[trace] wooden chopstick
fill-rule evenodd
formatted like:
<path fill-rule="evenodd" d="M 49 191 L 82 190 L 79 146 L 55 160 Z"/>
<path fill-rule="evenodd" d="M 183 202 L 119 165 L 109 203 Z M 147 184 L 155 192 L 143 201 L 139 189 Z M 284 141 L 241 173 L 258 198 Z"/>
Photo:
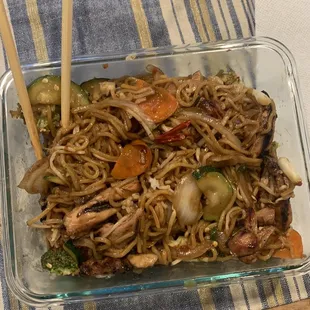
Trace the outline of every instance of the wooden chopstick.
<path fill-rule="evenodd" d="M 6 13 L 4 5 L 3 0 L 0 0 L 0 31 L 2 39 L 6 52 L 12 73 L 19 98 L 19 102 L 21 106 L 26 124 L 29 134 L 34 150 L 36 156 L 39 161 L 43 156 L 42 150 L 39 138 L 39 136 L 34 117 L 26 86 L 20 64 L 20 62 L 14 42 L 9 23 Z"/>
<path fill-rule="evenodd" d="M 70 118 L 70 112 L 71 82 L 71 70 L 72 48 L 72 29 L 73 7 L 73 0 L 62 0 L 62 34 L 61 67 L 61 123 L 64 128 L 66 128 L 69 126 Z"/>

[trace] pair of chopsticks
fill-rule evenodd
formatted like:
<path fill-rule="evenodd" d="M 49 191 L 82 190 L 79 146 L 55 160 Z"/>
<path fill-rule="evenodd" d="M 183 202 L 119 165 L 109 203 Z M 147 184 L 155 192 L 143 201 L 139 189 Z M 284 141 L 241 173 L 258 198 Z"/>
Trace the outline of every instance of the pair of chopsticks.
<path fill-rule="evenodd" d="M 42 149 L 36 124 L 26 86 L 21 67 L 20 62 L 7 16 L 3 0 L 0 0 L 0 32 L 6 52 L 12 73 L 19 98 L 19 102 L 21 106 L 26 124 L 35 154 L 38 160 L 43 157 Z M 71 89 L 70 85 L 71 81 L 71 68 L 72 46 L 72 29 L 73 7 L 73 0 L 62 0 L 62 29 L 61 76 L 61 123 L 64 128 L 68 127 L 70 119 L 70 99 Z"/>

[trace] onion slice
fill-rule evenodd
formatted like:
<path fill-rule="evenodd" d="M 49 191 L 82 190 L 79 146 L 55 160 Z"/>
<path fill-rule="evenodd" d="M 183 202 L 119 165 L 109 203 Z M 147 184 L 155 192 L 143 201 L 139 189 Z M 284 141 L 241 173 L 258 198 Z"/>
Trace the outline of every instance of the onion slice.
<path fill-rule="evenodd" d="M 252 94 L 255 98 L 258 103 L 264 106 L 266 106 L 270 105 L 272 101 L 267 95 L 262 92 L 257 90 L 258 89 L 252 89 Z"/>
<path fill-rule="evenodd" d="M 200 201 L 202 193 L 198 187 L 196 181 L 192 175 L 188 174 L 182 179 L 176 190 L 173 203 L 173 207 L 176 211 L 177 217 L 179 222 L 181 226 L 187 225 L 191 225 L 198 221 L 202 214 L 202 207 Z"/>
<path fill-rule="evenodd" d="M 296 185 L 301 186 L 302 184 L 302 180 L 300 176 L 297 173 L 295 169 L 289 160 L 285 157 L 280 157 L 278 160 L 278 164 L 280 168 L 293 184 Z"/>
<path fill-rule="evenodd" d="M 148 135 L 150 139 L 154 140 L 154 136 L 152 132 L 157 126 L 142 110 L 138 105 L 133 103 L 129 101 L 118 99 L 106 99 L 98 103 L 85 106 L 74 108 L 71 110 L 73 113 L 77 113 L 84 112 L 88 110 L 97 109 L 101 109 L 107 107 L 112 107 L 119 108 L 124 110 L 138 121 L 145 130 Z"/>
<path fill-rule="evenodd" d="M 201 109 L 197 108 L 186 108 L 188 109 L 184 109 L 180 110 L 179 115 L 178 115 L 180 119 L 189 120 L 198 120 L 206 123 L 211 127 L 215 129 L 223 135 L 230 141 L 241 149 L 242 149 L 241 141 L 230 131 L 226 128 L 216 119 L 204 113 Z"/>
<path fill-rule="evenodd" d="M 111 106 L 124 109 L 127 113 L 131 115 L 140 123 L 147 133 L 150 138 L 154 140 L 154 137 L 151 130 L 155 129 L 156 125 L 142 110 L 139 106 L 130 102 L 124 100 L 106 99 L 108 100 L 103 101 L 107 103 Z"/>
<path fill-rule="evenodd" d="M 46 172 L 49 167 L 49 158 L 47 157 L 42 158 L 44 159 L 39 160 L 33 164 L 31 168 L 29 169 L 28 170 L 22 180 L 18 186 L 20 188 L 25 190 L 30 194 L 39 194 L 37 193 L 43 194 L 47 193 L 48 189 L 49 183 L 48 181 L 44 179 Z"/>

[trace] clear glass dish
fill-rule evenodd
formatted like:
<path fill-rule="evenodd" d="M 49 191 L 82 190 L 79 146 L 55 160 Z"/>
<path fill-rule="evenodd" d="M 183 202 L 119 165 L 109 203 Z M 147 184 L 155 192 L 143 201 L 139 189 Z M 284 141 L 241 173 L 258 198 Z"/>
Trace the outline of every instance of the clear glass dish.
<path fill-rule="evenodd" d="M 133 75 L 143 73 L 147 64 L 153 64 L 164 70 L 167 75 L 187 75 L 199 70 L 205 75 L 215 74 L 220 70 L 229 68 L 237 72 L 246 84 L 268 92 L 276 102 L 278 115 L 275 138 L 280 144 L 279 152 L 290 159 L 302 176 L 303 186 L 296 189 L 296 197 L 292 199 L 293 213 L 293 227 L 299 231 L 303 237 L 305 258 L 298 260 L 288 260 L 272 259 L 267 262 L 261 262 L 251 265 L 246 265 L 236 260 L 223 263 L 185 263 L 170 267 L 155 267 L 140 274 L 128 273 L 105 279 L 78 277 L 52 277 L 41 269 L 40 258 L 46 248 L 45 240 L 41 231 L 28 228 L 25 222 L 39 211 L 38 198 L 18 189 L 17 186 L 25 172 L 35 159 L 25 126 L 22 121 L 12 120 L 9 111 L 15 109 L 18 101 L 11 71 L 6 72 L 0 81 L 1 111 L 0 148 L 4 151 L 0 152 L 1 196 L 5 273 L 8 285 L 14 294 L 25 303 L 35 306 L 47 306 L 69 302 L 86 301 L 125 296 L 129 294 L 148 294 L 165 290 L 181 290 L 190 287 L 209 285 L 221 285 L 253 278 L 276 277 L 285 274 L 303 273 L 309 270 L 310 250 L 310 227 L 308 217 L 310 211 L 309 186 L 309 145 L 303 117 L 304 117 L 295 65 L 292 55 L 280 42 L 266 38 L 252 38 L 242 40 L 147 49 L 130 52 L 112 53 L 95 56 L 74 58 L 72 64 L 72 79 L 78 83 L 94 77 L 118 77 L 124 75 Z M 23 71 L 27 84 L 39 76 L 47 74 L 60 74 L 60 61 L 28 65 L 23 66 Z M 102 64 L 108 64 L 108 68 L 104 69 Z"/>

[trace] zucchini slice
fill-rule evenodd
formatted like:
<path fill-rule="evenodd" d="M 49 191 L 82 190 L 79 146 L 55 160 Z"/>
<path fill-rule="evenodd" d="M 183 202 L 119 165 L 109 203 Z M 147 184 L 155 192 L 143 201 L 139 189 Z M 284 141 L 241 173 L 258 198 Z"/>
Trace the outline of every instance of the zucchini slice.
<path fill-rule="evenodd" d="M 81 87 L 89 96 L 89 98 L 92 102 L 94 100 L 96 101 L 100 99 L 102 95 L 100 88 L 100 83 L 108 81 L 110 79 L 102 78 L 94 78 L 92 79 L 82 83 L 81 86 Z"/>
<path fill-rule="evenodd" d="M 203 192 L 207 199 L 207 204 L 204 208 L 203 212 L 203 216 L 204 220 L 209 221 L 215 221 L 219 220 L 221 214 L 228 204 L 232 196 L 233 192 L 232 186 L 219 170 L 212 167 L 204 166 L 195 171 L 193 174 L 197 182 L 199 189 Z"/>
<path fill-rule="evenodd" d="M 193 177 L 198 181 L 200 178 L 204 177 L 207 173 L 212 172 L 219 172 L 220 174 L 221 170 L 220 169 L 210 166 L 201 166 L 192 173 Z"/>
<path fill-rule="evenodd" d="M 59 76 L 45 75 L 47 76 L 40 77 L 33 81 L 28 87 L 28 94 L 32 105 L 42 104 L 55 105 L 61 105 L 61 77 Z M 71 107 L 76 107 L 90 104 L 89 103 L 88 97 L 85 92 L 80 86 L 73 82 L 71 82 L 71 100 L 70 98 Z"/>

